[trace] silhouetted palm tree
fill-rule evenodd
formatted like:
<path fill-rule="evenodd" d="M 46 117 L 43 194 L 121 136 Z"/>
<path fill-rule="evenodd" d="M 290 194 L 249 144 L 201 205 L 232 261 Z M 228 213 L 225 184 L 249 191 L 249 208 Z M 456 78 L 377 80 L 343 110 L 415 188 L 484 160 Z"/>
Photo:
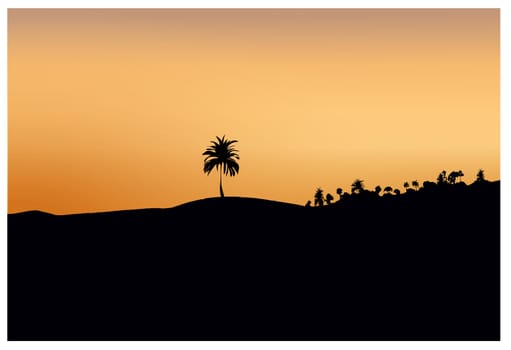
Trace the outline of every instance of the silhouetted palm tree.
<path fill-rule="evenodd" d="M 341 200 L 342 196 L 342 192 L 343 192 L 342 188 L 337 188 L 336 192 L 339 196 L 339 200 Z"/>
<path fill-rule="evenodd" d="M 413 180 L 415 181 L 412 181 L 412 185 L 415 189 L 417 192 L 419 188 L 419 184 L 417 180 Z"/>
<path fill-rule="evenodd" d="M 222 185 L 222 171 L 225 175 L 234 176 L 239 172 L 239 165 L 236 160 L 239 160 L 238 150 L 235 149 L 232 145 L 239 141 L 225 139 L 225 134 L 222 138 L 216 137 L 217 141 L 210 141 L 213 145 L 208 147 L 202 155 L 207 156 L 204 160 L 204 171 L 208 176 L 215 167 L 220 175 L 220 194 L 223 199 L 224 195 Z"/>
<path fill-rule="evenodd" d="M 318 188 L 314 196 L 314 205 L 317 206 L 323 206 L 324 201 L 323 190 L 320 188 Z"/>
<path fill-rule="evenodd" d="M 325 198 L 327 204 L 330 205 L 331 203 L 334 198 L 333 197 L 329 192 L 326 196 L 326 200 Z"/>
<path fill-rule="evenodd" d="M 405 182 L 404 185 L 405 190 L 407 190 L 410 186 L 408 182 Z"/>
<path fill-rule="evenodd" d="M 484 182 L 486 181 L 483 169 L 479 169 L 478 173 L 477 171 L 476 180 L 478 182 Z"/>
<path fill-rule="evenodd" d="M 352 186 L 351 192 L 354 193 L 361 194 L 359 193 L 363 192 L 364 188 L 363 180 L 357 179 L 352 183 L 351 187 Z"/>

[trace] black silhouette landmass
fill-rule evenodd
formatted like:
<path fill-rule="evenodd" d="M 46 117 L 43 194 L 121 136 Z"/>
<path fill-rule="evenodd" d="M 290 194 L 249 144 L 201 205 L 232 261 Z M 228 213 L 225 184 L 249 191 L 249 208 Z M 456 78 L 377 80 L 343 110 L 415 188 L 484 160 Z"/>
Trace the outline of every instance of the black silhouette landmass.
<path fill-rule="evenodd" d="M 8 340 L 500 340 L 500 181 L 427 187 L 398 195 L 379 196 L 366 192 L 320 207 L 307 207 L 258 199 L 230 197 L 199 200 L 169 209 L 153 209 L 59 216 L 38 212 L 8 214 Z"/>

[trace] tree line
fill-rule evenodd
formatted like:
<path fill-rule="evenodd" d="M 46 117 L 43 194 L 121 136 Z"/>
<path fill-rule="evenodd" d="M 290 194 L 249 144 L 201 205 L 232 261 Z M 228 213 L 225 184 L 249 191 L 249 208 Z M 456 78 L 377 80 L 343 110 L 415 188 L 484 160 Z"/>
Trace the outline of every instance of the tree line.
<path fill-rule="evenodd" d="M 429 181 L 424 181 L 421 188 L 418 181 L 414 180 L 410 182 L 405 181 L 403 185 L 405 193 L 414 193 L 419 191 L 436 187 L 440 187 L 459 184 L 460 185 L 467 185 L 461 180 L 464 175 L 463 170 L 451 171 L 449 174 L 444 170 L 439 173 L 435 182 Z M 373 191 L 366 189 L 363 180 L 359 179 L 355 179 L 351 185 L 351 193 L 345 191 L 340 187 L 335 190 L 338 196 L 337 202 L 341 202 L 352 196 L 367 194 L 371 194 L 380 197 L 397 196 L 401 195 L 401 190 L 398 188 L 393 188 L 390 186 L 386 186 L 382 189 L 380 185 L 376 186 Z M 317 188 L 314 194 L 314 206 L 322 206 L 334 203 L 334 196 L 330 193 L 324 194 L 324 190 L 321 188 Z M 482 183 L 486 181 L 483 168 L 477 172 L 475 182 Z M 308 200 L 306 204 L 307 207 L 312 206 L 312 201 Z"/>

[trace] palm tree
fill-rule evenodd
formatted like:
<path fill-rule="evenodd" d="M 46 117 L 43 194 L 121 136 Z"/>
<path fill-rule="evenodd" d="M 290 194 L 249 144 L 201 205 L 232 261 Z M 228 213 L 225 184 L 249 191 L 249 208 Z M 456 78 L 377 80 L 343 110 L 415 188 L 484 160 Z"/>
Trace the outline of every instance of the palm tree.
<path fill-rule="evenodd" d="M 231 145 L 239 141 L 225 139 L 225 134 L 222 138 L 216 137 L 217 141 L 210 141 L 213 145 L 208 147 L 202 155 L 207 156 L 204 160 L 204 171 L 208 176 L 215 167 L 220 174 L 220 194 L 223 199 L 224 195 L 222 185 L 222 171 L 225 175 L 234 176 L 239 172 L 239 165 L 236 160 L 240 159 L 236 149 Z"/>
<path fill-rule="evenodd" d="M 351 192 L 359 194 L 363 192 L 364 188 L 363 180 L 357 179 L 352 183 L 351 187 L 352 186 Z"/>
<path fill-rule="evenodd" d="M 317 206 L 323 206 L 324 201 L 323 190 L 320 188 L 318 188 L 314 196 L 314 205 Z"/>

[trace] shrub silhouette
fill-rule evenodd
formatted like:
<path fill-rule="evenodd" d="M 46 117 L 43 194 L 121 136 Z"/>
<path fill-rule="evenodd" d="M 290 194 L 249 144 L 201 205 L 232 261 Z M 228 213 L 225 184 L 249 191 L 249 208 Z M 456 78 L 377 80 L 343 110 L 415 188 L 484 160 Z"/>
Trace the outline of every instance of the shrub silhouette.
<path fill-rule="evenodd" d="M 375 191 L 376 195 L 380 196 L 379 195 L 382 190 L 381 186 L 377 185 L 375 188 Z"/>
<path fill-rule="evenodd" d="M 464 176 L 464 172 L 463 174 L 462 170 L 458 170 L 458 174 L 457 178 L 458 177 L 460 182 L 462 182 L 462 179 L 460 179 Z"/>
<path fill-rule="evenodd" d="M 354 193 L 359 194 L 363 192 L 364 191 L 364 187 L 363 180 L 357 179 L 352 183 L 351 192 Z"/>
<path fill-rule="evenodd" d="M 452 171 L 451 174 L 450 172 L 447 178 L 447 182 L 450 184 L 454 184 L 457 176 L 457 172 Z"/>
<path fill-rule="evenodd" d="M 437 180 L 437 184 L 439 184 L 439 185 L 447 183 L 447 180 L 446 171 L 444 170 L 438 175 Z"/>
<path fill-rule="evenodd" d="M 330 205 L 334 198 L 333 197 L 329 192 L 326 196 L 326 200 L 325 198 L 327 204 Z"/>
<path fill-rule="evenodd" d="M 414 187 L 417 192 L 419 189 L 419 184 L 417 180 L 413 180 L 415 181 L 412 181 L 412 187 Z"/>
<path fill-rule="evenodd" d="M 341 200 L 343 191 L 342 188 L 337 188 L 336 192 L 339 196 L 339 201 Z"/>
<path fill-rule="evenodd" d="M 465 175 L 463 173 L 460 169 L 459 171 L 452 171 L 448 176 L 447 180 L 449 183 L 450 184 L 455 184 L 457 178 L 460 178 L 460 182 L 461 181 L 461 177 Z"/>
<path fill-rule="evenodd" d="M 479 182 L 484 182 L 486 181 L 483 169 L 479 169 L 479 170 L 476 175 L 476 181 Z"/>
<path fill-rule="evenodd" d="M 447 182 L 448 182 L 452 185 L 456 183 L 456 179 L 464 174 L 460 171 L 451 171 L 447 177 Z"/>
<path fill-rule="evenodd" d="M 208 176 L 214 168 L 219 172 L 220 178 L 220 195 L 223 199 L 224 195 L 222 185 L 222 171 L 225 175 L 234 176 L 239 172 L 239 165 L 236 160 L 239 160 L 238 150 L 237 150 L 231 145 L 239 141 L 225 139 L 225 134 L 222 138 L 216 137 L 217 141 L 210 141 L 213 145 L 208 147 L 202 155 L 207 156 L 204 160 L 204 171 Z"/>

